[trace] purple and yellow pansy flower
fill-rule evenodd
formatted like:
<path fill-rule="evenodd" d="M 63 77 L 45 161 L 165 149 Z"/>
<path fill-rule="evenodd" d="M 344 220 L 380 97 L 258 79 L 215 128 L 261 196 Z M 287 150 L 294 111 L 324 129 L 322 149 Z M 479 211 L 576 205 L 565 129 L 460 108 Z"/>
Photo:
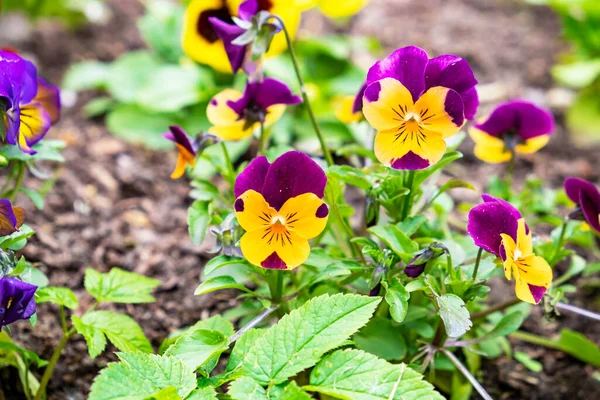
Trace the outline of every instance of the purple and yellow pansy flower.
<path fill-rule="evenodd" d="M 8 199 L 0 199 L 0 236 L 6 236 L 11 234 L 19 230 L 24 221 L 25 211 L 22 207 L 14 206 L 11 203 Z"/>
<path fill-rule="evenodd" d="M 490 163 L 501 163 L 508 162 L 513 157 L 513 153 L 526 154 L 533 154 L 545 146 L 554 130 L 554 120 L 552 115 L 549 111 L 529 102 L 520 100 L 514 100 L 502 104 L 495 108 L 488 118 L 470 128 L 469 134 L 475 143 L 474 155 L 483 161 Z"/>
<path fill-rule="evenodd" d="M 478 106 L 478 99 L 475 87 L 477 82 L 467 61 L 454 55 L 444 55 L 431 59 L 423 49 L 413 46 L 398 49 L 386 58 L 375 63 L 368 72 L 362 110 L 365 117 L 372 127 L 378 130 L 375 140 L 374 151 L 380 162 L 395 169 L 410 170 L 424 169 L 438 162 L 446 151 L 445 139 L 454 135 L 460 130 L 466 119 L 472 119 Z"/>
<path fill-rule="evenodd" d="M 292 93 L 288 86 L 281 82 L 271 78 L 266 78 L 261 82 L 247 82 L 244 93 L 231 89 L 226 89 L 214 96 L 209 103 L 207 110 L 208 121 L 213 125 L 207 132 L 223 140 L 239 140 L 250 136 L 257 127 L 262 123 L 266 126 L 271 125 L 283 115 L 286 105 L 301 103 L 302 99 Z"/>
<path fill-rule="evenodd" d="M 594 185 L 587 181 L 579 178 L 570 177 L 565 180 L 564 186 L 567 196 L 575 203 L 581 211 L 585 220 L 591 228 L 600 234 L 600 192 Z"/>
<path fill-rule="evenodd" d="M 51 125 L 60 119 L 60 101 L 58 89 L 37 76 L 37 70 L 33 63 L 22 58 L 15 52 L 7 50 L 0 50 L 0 102 L 2 109 L 6 134 L 5 141 L 12 145 L 18 145 L 21 150 L 29 154 L 36 153 L 31 147 L 37 143 L 45 136 Z"/>
<path fill-rule="evenodd" d="M 295 1 L 285 0 L 191 0 L 187 8 L 185 14 L 182 43 L 184 52 L 191 58 L 200 63 L 208 65 L 221 72 L 229 72 L 236 71 L 242 66 L 246 51 L 246 46 L 236 46 L 231 43 L 235 38 L 244 32 L 234 24 L 232 17 L 236 16 L 245 21 L 249 21 L 260 11 L 267 11 L 282 18 L 290 34 L 294 36 L 300 22 L 301 12 L 295 5 Z M 266 55 L 272 56 L 282 53 L 287 46 L 284 36 L 276 34 Z"/>
<path fill-rule="evenodd" d="M 350 123 L 359 122 L 363 117 L 362 109 L 363 107 L 363 96 L 367 85 L 366 83 L 361 86 L 358 92 L 355 96 L 344 96 L 339 103 L 336 109 L 336 117 L 342 122 L 346 123 Z"/>
<path fill-rule="evenodd" d="M 509 280 L 514 279 L 516 296 L 523 301 L 534 304 L 538 304 L 549 287 L 552 281 L 552 270 L 546 260 L 534 254 L 532 242 L 532 235 L 521 214 L 516 208 L 506 201 L 484 194 L 483 196 L 484 203 L 476 206 L 469 212 L 467 230 L 477 246 L 501 258 L 504 267 L 505 277 Z"/>
<path fill-rule="evenodd" d="M 6 326 L 18 320 L 25 319 L 29 319 L 36 311 L 36 305 L 34 297 L 37 286 L 24 282 L 12 277 L 4 277 L 0 279 L 0 332 L 4 326 Z"/>
<path fill-rule="evenodd" d="M 236 198 L 234 208 L 239 224 L 246 232 L 240 240 L 241 251 L 246 259 L 254 265 L 270 269 L 294 269 L 305 262 L 310 252 L 309 240 L 319 235 L 325 228 L 328 218 L 328 207 L 322 200 L 326 183 L 326 175 L 319 165 L 306 155 L 296 151 L 290 151 L 277 158 L 271 165 L 265 156 L 255 158 L 236 179 L 234 190 Z"/>
<path fill-rule="evenodd" d="M 171 175 L 171 179 L 179 179 L 185 172 L 187 164 L 188 165 L 193 168 L 196 163 L 197 150 L 198 146 L 195 140 L 190 139 L 188 135 L 178 126 L 170 126 L 169 131 L 163 135 L 164 138 L 175 143 L 178 151 L 178 157 L 175 169 Z"/>

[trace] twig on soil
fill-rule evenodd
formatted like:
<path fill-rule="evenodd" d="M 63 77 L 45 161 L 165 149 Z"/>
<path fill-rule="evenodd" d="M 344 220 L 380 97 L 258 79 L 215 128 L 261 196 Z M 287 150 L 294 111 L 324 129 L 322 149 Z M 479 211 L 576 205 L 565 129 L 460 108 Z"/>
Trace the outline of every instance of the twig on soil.
<path fill-rule="evenodd" d="M 273 312 L 278 308 L 278 305 L 269 307 L 262 312 L 234 334 L 229 338 L 229 343 L 233 343 L 238 339 L 247 331 L 253 328 L 265 319 Z"/>
<path fill-rule="evenodd" d="M 493 400 L 492 398 L 481 385 L 464 365 L 456 357 L 453 353 L 445 349 L 442 349 L 441 352 L 447 356 L 450 360 L 465 377 L 470 382 L 473 387 L 479 394 L 483 399 L 488 400 Z"/>
<path fill-rule="evenodd" d="M 560 310 L 563 310 L 578 314 L 585 317 L 598 321 L 600 321 L 600 314 L 571 305 L 560 302 L 556 304 L 556 308 Z"/>

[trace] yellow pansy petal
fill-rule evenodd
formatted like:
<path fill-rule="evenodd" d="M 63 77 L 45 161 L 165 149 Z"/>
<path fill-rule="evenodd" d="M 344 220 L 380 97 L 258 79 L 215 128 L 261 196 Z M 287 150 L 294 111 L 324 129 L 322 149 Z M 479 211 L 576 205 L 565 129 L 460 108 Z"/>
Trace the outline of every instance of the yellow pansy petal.
<path fill-rule="evenodd" d="M 279 210 L 279 214 L 284 217 L 286 228 L 295 232 L 305 239 L 310 239 L 316 237 L 324 230 L 327 223 L 328 215 L 328 211 L 327 207 L 323 201 L 313 193 L 306 193 L 289 199 L 288 199 Z"/>
<path fill-rule="evenodd" d="M 536 304 L 528 283 L 521 279 L 517 279 L 515 283 L 515 293 L 518 299 L 525 302 L 532 304 Z"/>
<path fill-rule="evenodd" d="M 519 270 L 520 278 L 531 285 L 548 288 L 552 281 L 553 273 L 547 261 L 542 257 L 534 255 L 530 255 L 529 257 L 525 257 L 517 266 Z"/>
<path fill-rule="evenodd" d="M 277 104 L 271 106 L 267 108 L 266 113 L 265 122 L 265 126 L 269 126 L 273 124 L 279 120 L 285 112 L 286 106 L 285 104 Z"/>
<path fill-rule="evenodd" d="M 375 82 L 368 86 L 363 97 L 363 114 L 371 126 L 376 129 L 381 131 L 391 129 L 399 126 L 404 120 L 406 113 L 413 109 L 413 105 L 412 96 L 408 89 L 397 80 L 390 78 L 386 78 Z"/>
<path fill-rule="evenodd" d="M 337 105 L 335 113 L 337 118 L 344 123 L 352 123 L 360 121 L 362 116 L 362 112 L 353 113 L 353 111 L 355 96 L 345 96 L 341 99 L 340 99 Z"/>
<path fill-rule="evenodd" d="M 237 219 L 241 227 L 247 231 L 251 231 L 262 228 L 269 227 L 271 224 L 273 216 L 277 214 L 276 210 L 269 206 L 269 205 L 261 194 L 253 190 L 248 190 L 236 199 L 234 206 Z"/>
<path fill-rule="evenodd" d="M 220 126 L 214 126 L 208 129 L 208 133 L 215 136 L 223 140 L 228 140 L 235 141 L 240 140 L 252 135 L 255 128 L 258 124 L 256 124 L 248 129 L 244 129 L 244 123 L 242 122 L 236 125 Z"/>
<path fill-rule="evenodd" d="M 490 135 L 476 128 L 472 127 L 468 131 L 475 144 L 474 153 L 476 157 L 485 162 L 494 164 L 508 162 L 512 157 L 511 151 L 506 150 L 504 142 L 498 138 Z"/>
<path fill-rule="evenodd" d="M 512 267 L 514 260 L 514 252 L 516 248 L 516 243 L 510 235 L 506 234 L 501 234 L 502 240 L 502 244 L 506 257 L 503 263 L 505 276 L 507 280 L 511 280 L 512 274 Z"/>
<path fill-rule="evenodd" d="M 446 149 L 446 144 L 440 133 L 422 129 L 412 130 L 412 126 L 402 130 L 396 129 L 378 132 L 375 138 L 374 150 L 377 157 L 380 162 L 395 169 L 423 169 L 438 162 L 444 154 Z"/>
<path fill-rule="evenodd" d="M 183 154 L 178 154 L 178 156 L 176 166 L 174 170 L 171 175 L 172 180 L 173 179 L 177 179 L 184 175 L 186 169 L 187 163 L 185 159 L 182 155 Z"/>
<path fill-rule="evenodd" d="M 515 146 L 515 152 L 523 154 L 531 154 L 536 152 L 542 148 L 546 146 L 549 141 L 550 137 L 549 135 L 542 135 L 526 140 L 524 144 L 519 144 Z"/>
<path fill-rule="evenodd" d="M 532 235 L 530 231 L 528 235 L 526 232 L 526 224 L 524 218 L 520 218 L 518 221 L 517 236 L 517 247 L 522 255 L 529 255 L 533 253 Z"/>
<path fill-rule="evenodd" d="M 280 269 L 276 260 L 280 260 L 284 264 L 286 269 L 293 269 L 304 263 L 310 254 L 310 247 L 307 239 L 300 237 L 297 233 L 289 231 L 286 233 L 278 233 L 261 228 L 246 232 L 240 241 L 240 247 L 244 256 L 250 263 L 267 268 L 275 268 Z"/>
<path fill-rule="evenodd" d="M 305 11 L 315 6 L 316 6 L 319 1 L 320 0 L 295 0 L 296 6 L 296 7 L 302 11 Z"/>
<path fill-rule="evenodd" d="M 321 11 L 327 16 L 331 18 L 337 18 L 350 16 L 356 14 L 360 9 L 366 5 L 367 0 L 347 0 L 343 1 L 335 0 L 320 0 L 318 4 Z"/>
<path fill-rule="evenodd" d="M 237 122 L 240 116 L 230 107 L 226 104 L 230 101 L 238 101 L 243 95 L 241 92 L 233 89 L 225 89 L 214 96 L 209 103 L 207 110 L 207 117 L 210 123 L 214 125 L 231 125 Z"/>
<path fill-rule="evenodd" d="M 39 102 L 34 102 L 20 107 L 20 122 L 18 136 L 19 147 L 24 151 L 28 152 L 32 152 L 30 147 L 41 140 L 47 132 L 51 124 L 51 120 L 50 117 Z"/>
<path fill-rule="evenodd" d="M 462 101 L 456 92 L 450 89 L 442 87 L 433 87 L 425 92 L 417 101 L 414 107 L 414 113 L 417 114 L 417 120 L 426 128 L 433 131 L 441 133 L 444 138 L 452 136 L 459 131 L 464 122 L 464 115 Z M 456 97 L 455 102 L 446 102 L 449 97 L 451 98 Z"/>
<path fill-rule="evenodd" d="M 185 53 L 194 60 L 200 63 L 206 64 L 221 72 L 231 73 L 232 71 L 230 63 L 222 42 L 212 30 L 212 26 L 209 26 L 208 16 L 216 16 L 214 11 L 221 10 L 220 13 L 228 13 L 222 0 L 192 0 L 189 4 L 185 12 L 182 42 L 182 46 Z M 205 30 L 204 34 L 209 36 L 209 38 L 202 35 L 198 28 L 200 19 L 203 15 L 207 18 L 202 18 L 202 23 L 208 26 Z"/>

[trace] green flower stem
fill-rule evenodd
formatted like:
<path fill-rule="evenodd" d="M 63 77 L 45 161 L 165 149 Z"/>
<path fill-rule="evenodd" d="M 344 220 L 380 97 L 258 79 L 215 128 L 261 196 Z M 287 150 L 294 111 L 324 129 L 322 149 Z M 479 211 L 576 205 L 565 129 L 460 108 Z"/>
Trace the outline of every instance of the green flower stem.
<path fill-rule="evenodd" d="M 68 333 L 68 329 L 66 317 L 65 308 L 62 304 L 60 307 L 60 316 L 62 329 L 64 334 L 66 334 Z"/>
<path fill-rule="evenodd" d="M 41 379 L 39 388 L 35 396 L 34 400 L 41 400 L 45 394 L 46 388 L 52 376 L 57 363 L 59 360 L 63 350 L 69 341 L 76 333 L 75 328 L 71 328 L 62 338 L 58 345 L 54 351 Z"/>
<path fill-rule="evenodd" d="M 564 245 L 567 226 L 569 222 L 569 218 L 565 218 L 562 225 L 558 241 L 551 258 L 549 263 L 551 267 L 554 267 L 558 261 L 558 257 Z"/>
<path fill-rule="evenodd" d="M 507 168 L 505 172 L 505 176 L 504 180 L 506 185 L 506 198 L 509 202 L 511 198 L 511 194 L 513 179 L 513 174 L 516 161 L 516 153 L 512 152 L 511 157 L 511 158 L 508 163 Z"/>
<path fill-rule="evenodd" d="M 14 165 L 14 170 L 16 170 L 16 178 L 12 188 L 2 194 L 2 198 L 6 198 L 13 203 L 18 194 L 23 182 L 25 171 L 25 163 L 20 161 Z M 8 184 L 8 179 L 7 182 Z"/>
<path fill-rule="evenodd" d="M 282 270 L 274 270 L 270 272 L 270 277 L 268 280 L 268 282 L 271 294 L 271 299 L 274 303 L 279 305 L 282 301 L 283 283 L 283 278 L 284 278 Z"/>
<path fill-rule="evenodd" d="M 235 179 L 235 170 L 224 141 L 221 141 L 220 143 L 225 161 L 227 170 L 227 176 L 225 176 L 225 177 L 229 183 L 233 186 Z"/>
<path fill-rule="evenodd" d="M 522 341 L 529 343 L 540 345 L 550 348 L 558 350 L 562 350 L 560 345 L 558 343 L 551 339 L 526 332 L 520 331 L 516 331 L 509 335 L 509 337 Z"/>
<path fill-rule="evenodd" d="M 415 170 L 409 170 L 408 173 L 407 182 L 405 187 L 409 189 L 410 191 L 405 197 L 403 206 L 402 211 L 401 220 L 403 221 L 410 215 L 412 207 L 413 197 L 413 186 L 415 174 Z"/>
<path fill-rule="evenodd" d="M 318 139 L 325 159 L 329 166 L 335 165 L 333 159 L 328 149 L 323 135 L 319 127 L 307 94 L 306 88 L 302 78 L 290 35 L 282 19 L 275 15 L 271 15 L 274 19 L 278 21 L 281 26 L 284 33 L 296 75 L 299 83 L 303 101 L 308 112 L 312 124 Z"/>
<path fill-rule="evenodd" d="M 258 146 L 257 155 L 264 155 L 268 141 L 268 134 L 265 129 L 264 124 L 264 122 L 260 122 L 260 137 Z"/>
<path fill-rule="evenodd" d="M 503 310 L 521 302 L 517 297 L 512 299 L 498 304 L 480 312 L 475 313 L 471 315 L 471 320 L 474 321 L 485 317 L 494 312 Z"/>
<path fill-rule="evenodd" d="M 442 352 L 456 367 L 471 384 L 473 387 L 479 394 L 483 399 L 488 400 L 492 400 L 492 398 L 481 385 L 477 380 L 470 372 L 458 359 L 453 353 L 443 348 Z"/>
<path fill-rule="evenodd" d="M 475 281 L 477 278 L 478 271 L 480 264 L 481 259 L 483 251 L 482 247 L 481 249 L 480 247 L 478 252 L 472 277 L 472 281 Z"/>

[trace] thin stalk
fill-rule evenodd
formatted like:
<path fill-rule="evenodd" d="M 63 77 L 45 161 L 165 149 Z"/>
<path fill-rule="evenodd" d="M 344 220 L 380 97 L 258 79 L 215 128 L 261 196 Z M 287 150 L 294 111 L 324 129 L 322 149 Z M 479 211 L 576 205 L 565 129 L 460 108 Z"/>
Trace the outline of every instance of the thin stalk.
<path fill-rule="evenodd" d="M 333 159 L 328 149 L 323 135 L 319 127 L 311 105 L 308 96 L 304 82 L 302 78 L 290 35 L 282 19 L 276 15 L 272 15 L 273 18 L 279 22 L 285 35 L 286 40 L 296 75 L 300 86 L 301 94 L 312 124 L 320 144 L 323 154 L 328 166 L 334 165 Z"/>
<path fill-rule="evenodd" d="M 562 225 L 558 241 L 553 253 L 552 257 L 550 260 L 550 266 L 553 267 L 555 266 L 558 260 L 557 259 L 561 249 L 563 248 L 564 244 L 564 239 L 566 231 L 567 226 L 569 221 L 567 218 L 565 218 Z"/>
<path fill-rule="evenodd" d="M 4 197 L 6 197 L 9 201 L 14 202 L 15 199 L 18 194 L 23 182 L 25 170 L 25 164 L 21 162 L 16 166 L 17 170 L 17 176 L 15 182 L 12 189 L 6 193 Z"/>
<path fill-rule="evenodd" d="M 442 353 L 445 354 L 456 367 L 465 377 L 484 400 L 493 400 L 491 396 L 487 392 L 464 365 L 456 357 L 453 353 L 445 349 L 441 349 Z"/>
<path fill-rule="evenodd" d="M 66 317 L 65 308 L 62 304 L 60 307 L 60 317 L 62 329 L 64 334 L 66 334 L 68 331 L 67 322 Z"/>
<path fill-rule="evenodd" d="M 509 335 L 509 337 L 529 343 L 540 345 L 550 348 L 558 350 L 562 350 L 560 345 L 558 343 L 551 339 L 526 332 L 520 331 L 516 331 Z"/>
<path fill-rule="evenodd" d="M 513 180 L 513 174 L 516 161 L 516 155 L 513 151 L 510 160 L 509 160 L 507 168 L 505 172 L 505 181 L 507 189 L 506 195 L 506 199 L 510 201 L 511 195 L 511 191 Z"/>
<path fill-rule="evenodd" d="M 224 141 L 220 142 L 227 169 L 227 175 L 226 179 L 232 184 L 233 184 L 235 177 L 235 171 L 230 157 Z"/>
<path fill-rule="evenodd" d="M 405 187 L 409 189 L 410 191 L 405 197 L 403 206 L 402 211 L 401 220 L 404 221 L 410 214 L 412 208 L 413 194 L 413 186 L 415 174 L 415 170 L 409 170 L 408 173 L 407 183 L 406 183 Z"/>
<path fill-rule="evenodd" d="M 41 400 L 46 390 L 46 388 L 52 376 L 57 363 L 59 360 L 63 350 L 66 345 L 73 335 L 75 335 L 76 331 L 73 327 L 63 337 L 54 351 L 41 379 L 39 388 L 35 396 L 34 400 Z"/>
<path fill-rule="evenodd" d="M 470 316 L 472 321 L 480 319 L 485 317 L 492 313 L 497 311 L 501 311 L 509 307 L 519 303 L 521 301 L 516 297 L 508 301 L 500 303 L 485 310 L 480 312 L 475 313 Z"/>
<path fill-rule="evenodd" d="M 599 321 L 600 321 L 600 314 L 584 309 L 571 305 L 560 302 L 556 304 L 556 308 L 560 310 L 568 311 L 594 320 Z"/>
<path fill-rule="evenodd" d="M 263 155 L 266 149 L 266 146 L 268 142 L 268 135 L 266 131 L 264 126 L 264 122 L 260 122 L 260 136 L 258 148 L 257 155 Z"/>
<path fill-rule="evenodd" d="M 268 316 L 278 308 L 278 306 L 270 306 L 261 312 L 258 316 L 253 319 L 229 338 L 229 343 L 232 343 L 239 339 L 245 332 L 253 328 L 268 317 Z"/>
<path fill-rule="evenodd" d="M 478 249 L 480 250 L 478 251 L 476 260 L 474 270 L 472 277 L 472 281 L 475 281 L 477 278 L 478 271 L 480 264 L 481 259 L 483 251 L 482 247 Z"/>
<path fill-rule="evenodd" d="M 30 363 L 27 361 L 25 361 L 25 375 L 24 390 L 27 400 L 31 400 L 30 385 L 30 381 L 29 377 L 30 373 Z"/>
<path fill-rule="evenodd" d="M 274 303 L 279 305 L 282 301 L 283 283 L 283 271 L 279 270 L 273 270 L 269 279 L 268 278 L 268 282 L 271 294 L 271 299 Z"/>

